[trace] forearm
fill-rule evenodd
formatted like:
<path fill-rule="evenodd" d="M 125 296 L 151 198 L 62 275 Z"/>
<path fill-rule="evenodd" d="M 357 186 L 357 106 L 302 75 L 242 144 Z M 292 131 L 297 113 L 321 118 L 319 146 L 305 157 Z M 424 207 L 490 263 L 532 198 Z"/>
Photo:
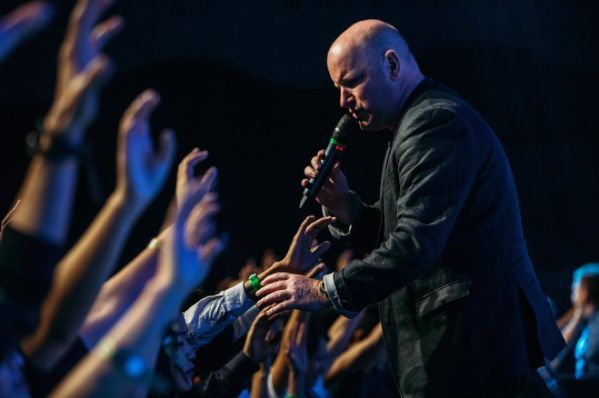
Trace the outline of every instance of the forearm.
<path fill-rule="evenodd" d="M 292 395 L 298 398 L 305 396 L 305 374 L 302 372 L 297 372 L 290 368 L 288 379 L 288 394 Z"/>
<path fill-rule="evenodd" d="M 384 344 L 380 323 L 367 338 L 355 344 L 342 354 L 334 361 L 326 375 L 325 379 L 328 384 L 333 381 L 338 377 L 349 372 L 355 372 L 367 368 L 377 359 L 378 351 L 383 348 Z"/>
<path fill-rule="evenodd" d="M 32 337 L 25 340 L 22 347 L 32 361 L 41 366 L 51 366 L 60 356 L 74 338 L 94 301 L 101 286 L 112 270 L 127 236 L 139 210 L 128 205 L 120 196 L 112 195 L 100 213 L 80 240 L 59 264 L 56 270 L 51 291 L 44 304 L 42 312 L 42 323 Z"/>
<path fill-rule="evenodd" d="M 268 389 L 267 384 L 269 369 L 265 367 L 264 363 L 262 363 L 259 370 L 255 372 L 252 377 L 251 384 L 251 389 L 250 394 L 251 398 L 268 398 Z"/>
<path fill-rule="evenodd" d="M 338 318 L 329 329 L 329 341 L 327 344 L 327 353 L 329 357 L 334 358 L 338 357 L 347 347 L 349 344 L 353 333 L 359 324 L 363 317 L 365 311 L 361 311 L 359 315 L 353 318 L 347 318 L 343 316 L 338 317 Z"/>
<path fill-rule="evenodd" d="M 582 322 L 582 316 L 575 313 L 566 325 L 560 329 L 563 337 L 567 345 L 570 345 L 573 341 L 578 335 L 580 326 Z"/>
<path fill-rule="evenodd" d="M 279 396 L 284 392 L 287 386 L 289 374 L 286 356 L 284 347 L 282 342 L 277 355 L 272 365 L 270 373 L 271 373 L 272 383 L 274 388 L 276 392 Z"/>
<path fill-rule="evenodd" d="M 188 328 L 188 333 L 192 347 L 197 348 L 208 343 L 215 336 L 221 332 L 254 305 L 254 301 L 251 301 L 247 296 L 241 283 L 215 295 L 205 297 L 188 308 L 183 314 Z"/>
<path fill-rule="evenodd" d="M 104 338 L 104 342 L 108 341 L 116 347 L 119 352 L 132 354 L 141 358 L 145 363 L 146 371 L 150 372 L 154 367 L 162 336 L 167 324 L 172 319 L 184 297 L 184 293 L 180 292 L 175 286 L 166 286 L 153 280 L 145 289 L 127 313 Z M 128 378 L 123 375 L 123 369 L 116 367 L 112 357 L 97 348 L 85 357 L 67 376 L 56 388 L 50 396 L 55 397 L 121 397 L 130 396 L 131 390 L 143 396 L 148 387 L 146 383 Z M 105 344 L 101 342 L 100 347 Z"/>
<path fill-rule="evenodd" d="M 78 171 L 78 162 L 74 157 L 58 162 L 50 162 L 41 155 L 35 155 L 32 160 L 23 183 L 17 197 L 21 201 L 10 224 L 17 231 L 33 236 L 39 236 L 53 243 L 62 245 L 66 244 Z"/>
<path fill-rule="evenodd" d="M 154 248 L 145 248 L 141 253 L 115 275 L 103 284 L 99 294 L 80 329 L 79 334 L 89 348 L 95 346 L 102 336 L 116 323 L 135 301 L 147 283 L 153 276 L 156 270 L 158 251 Z"/>

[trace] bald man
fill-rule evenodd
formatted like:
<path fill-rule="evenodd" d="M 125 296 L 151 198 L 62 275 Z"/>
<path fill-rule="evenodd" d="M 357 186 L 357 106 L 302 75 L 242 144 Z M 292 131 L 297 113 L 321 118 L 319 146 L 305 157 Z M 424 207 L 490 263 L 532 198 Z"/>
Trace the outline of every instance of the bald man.
<path fill-rule="evenodd" d="M 354 24 L 337 38 L 329 50 L 327 64 L 331 79 L 340 92 L 340 106 L 348 110 L 364 131 L 389 133 L 389 146 L 384 160 L 379 202 L 366 206 L 355 192 L 349 190 L 346 178 L 337 164 L 317 198 L 327 212 L 338 218 L 332 230 L 334 236 L 349 239 L 353 246 L 370 253 L 366 258 L 354 260 L 343 270 L 325 276 L 322 282 L 296 275 L 282 273 L 269 276 L 262 281 L 259 306 L 273 306 L 268 313 L 272 315 L 290 308 L 318 310 L 331 305 L 340 313 L 349 316 L 368 305 L 379 302 L 389 360 L 401 394 L 405 397 L 513 397 L 534 368 L 556 355 L 564 344 L 531 265 L 523 235 L 516 189 L 506 156 L 493 131 L 476 111 L 453 91 L 423 76 L 405 41 L 393 26 L 378 20 L 366 20 Z M 322 150 L 305 170 L 304 186 L 316 174 Z"/>

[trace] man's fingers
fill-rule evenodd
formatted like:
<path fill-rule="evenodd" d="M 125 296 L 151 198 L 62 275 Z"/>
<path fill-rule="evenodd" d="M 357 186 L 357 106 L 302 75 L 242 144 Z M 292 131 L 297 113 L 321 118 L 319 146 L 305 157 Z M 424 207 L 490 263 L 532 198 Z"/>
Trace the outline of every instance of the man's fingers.
<path fill-rule="evenodd" d="M 200 162 L 204 160 L 208 157 L 208 151 L 201 151 L 197 148 L 194 148 L 190 153 L 186 155 L 179 165 L 178 176 L 179 179 L 184 179 L 188 181 L 194 177 L 194 169 L 196 165 Z"/>
<path fill-rule="evenodd" d="M 322 217 L 315 221 L 309 224 L 306 229 L 306 233 L 309 237 L 313 239 L 326 227 L 336 221 L 336 218 L 331 216 L 325 216 L 327 217 Z"/>
<path fill-rule="evenodd" d="M 165 129 L 161 134 L 159 140 L 159 146 L 157 154 L 155 156 L 155 161 L 170 168 L 170 165 L 173 163 L 176 152 L 176 135 L 172 129 Z"/>
<path fill-rule="evenodd" d="M 95 45 L 95 49 L 99 51 L 107 44 L 109 40 L 122 30 L 124 25 L 124 21 L 122 17 L 118 16 L 114 16 L 97 25 L 91 33 L 91 37 Z"/>
<path fill-rule="evenodd" d="M 81 30 L 80 34 L 81 33 L 87 35 L 92 32 L 97 22 L 105 11 L 114 3 L 114 0 L 84 0 L 85 4 L 86 3 L 79 26 Z"/>
<path fill-rule="evenodd" d="M 317 246 L 311 249 L 314 256 L 314 258 L 320 258 L 331 246 L 331 242 L 329 241 L 324 241 Z"/>
<path fill-rule="evenodd" d="M 218 176 L 218 171 L 216 167 L 212 166 L 207 170 L 201 178 L 200 181 L 200 189 L 207 191 L 205 192 L 211 191 L 213 190 L 217 180 Z"/>
<path fill-rule="evenodd" d="M 316 157 L 311 158 L 310 164 L 313 170 L 316 171 L 320 168 L 321 164 L 320 162 L 321 158 L 320 156 L 316 156 Z"/>
<path fill-rule="evenodd" d="M 316 170 L 311 166 L 306 166 L 304 170 L 304 175 L 309 178 L 315 178 L 316 174 Z"/>
<path fill-rule="evenodd" d="M 313 278 L 321 272 L 326 266 L 324 262 L 321 262 L 316 265 L 304 275 L 308 277 L 310 278 Z"/>
<path fill-rule="evenodd" d="M 156 109 L 160 102 L 160 96 L 157 92 L 152 89 L 147 89 L 136 98 L 131 106 L 126 113 L 127 117 L 134 122 L 141 119 L 143 120 L 147 120 L 153 111 Z"/>
<path fill-rule="evenodd" d="M 188 224 L 192 232 L 193 230 L 195 235 L 199 228 L 202 228 L 220 209 L 220 205 L 217 200 L 217 195 L 214 193 L 209 193 L 203 196 L 199 202 L 194 208 L 190 214 Z M 192 244 L 196 245 L 199 242 L 193 242 Z"/>
<path fill-rule="evenodd" d="M 278 290 L 282 290 L 286 289 L 287 285 L 286 286 L 286 281 L 282 280 L 280 281 L 274 282 L 264 286 L 257 291 L 255 295 L 259 297 L 266 296 L 271 293 Z"/>
<path fill-rule="evenodd" d="M 270 320 L 271 319 L 272 319 L 278 315 L 292 308 L 292 303 L 289 299 L 273 306 L 270 309 L 266 310 L 266 313 Z"/>
<path fill-rule="evenodd" d="M 271 283 L 282 280 L 287 280 L 292 275 L 289 273 L 284 272 L 280 272 L 278 273 L 272 274 L 266 277 L 261 281 L 261 285 L 264 286 Z M 261 288 L 258 292 L 260 292 Z"/>
<path fill-rule="evenodd" d="M 288 299 L 292 296 L 288 291 L 284 290 L 277 290 L 267 295 L 256 303 L 259 308 L 263 308 L 268 306 L 272 304 L 276 304 Z"/>
<path fill-rule="evenodd" d="M 305 233 L 305 231 L 309 224 L 313 222 L 313 221 L 316 217 L 312 215 L 308 215 L 302 222 L 295 235 L 294 239 L 298 238 Z"/>
<path fill-rule="evenodd" d="M 99 17 L 101 8 L 99 0 L 78 0 L 72 12 L 69 24 L 67 36 L 68 41 L 77 52 L 81 52 L 88 44 L 88 39 L 95 23 Z"/>
<path fill-rule="evenodd" d="M 105 55 L 100 55 L 93 59 L 86 67 L 80 76 L 76 86 L 75 91 L 72 97 L 70 106 L 74 107 L 78 106 L 82 98 L 94 85 L 105 77 L 109 68 L 109 60 Z"/>
<path fill-rule="evenodd" d="M 227 245 L 228 241 L 228 234 L 225 233 L 220 235 L 222 236 L 212 238 L 200 249 L 201 251 L 202 258 L 206 261 L 211 263 L 217 257 L 223 252 Z"/>

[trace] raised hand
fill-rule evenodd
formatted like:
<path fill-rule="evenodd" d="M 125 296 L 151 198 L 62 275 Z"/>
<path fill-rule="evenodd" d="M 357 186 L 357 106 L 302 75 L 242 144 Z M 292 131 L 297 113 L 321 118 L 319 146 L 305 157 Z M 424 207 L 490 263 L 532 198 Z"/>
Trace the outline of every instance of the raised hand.
<path fill-rule="evenodd" d="M 108 57 L 100 52 L 109 40 L 123 25 L 122 19 L 118 16 L 114 16 L 101 23 L 96 24 L 103 13 L 113 2 L 113 0 L 78 0 L 71 14 L 68 25 L 66 35 L 59 52 L 58 61 L 58 74 L 54 100 L 49 112 L 44 120 L 44 130 L 50 134 L 66 134 L 71 144 L 77 145 L 82 141 L 85 130 L 96 117 L 98 105 L 98 95 L 101 84 L 108 79 L 110 61 Z"/>
<path fill-rule="evenodd" d="M 317 219 L 313 216 L 308 216 L 301 224 L 293 239 L 286 255 L 281 261 L 277 263 L 283 271 L 294 273 L 304 273 L 317 263 L 322 255 L 330 248 L 331 244 L 328 240 L 317 245 L 312 245 L 313 241 L 322 230 L 337 220 L 333 217 L 324 217 Z"/>
<path fill-rule="evenodd" d="M 180 163 L 178 167 L 176 187 L 176 197 L 177 203 L 181 203 L 189 193 L 194 191 L 203 183 L 202 178 L 212 178 L 212 171 L 210 174 L 206 174 L 202 177 L 194 177 L 194 169 L 197 164 L 208 157 L 208 151 L 203 151 L 198 148 L 194 148 Z M 213 186 L 209 186 L 208 189 L 213 189 Z"/>
<path fill-rule="evenodd" d="M 176 286 L 184 294 L 202 282 L 207 275 L 217 254 L 224 248 L 225 243 L 222 238 L 213 236 L 216 229 L 214 217 L 219 209 L 216 194 L 208 193 L 212 188 L 217 176 L 216 168 L 210 168 L 201 179 L 202 183 L 187 192 L 184 199 L 177 207 L 172 224 L 171 234 L 166 234 L 165 243 L 161 250 L 159 270 L 160 279 L 170 286 Z M 167 224 L 171 224 L 171 220 L 167 220 Z"/>
<path fill-rule="evenodd" d="M 196 247 L 198 256 L 211 266 L 216 258 L 224 249 L 229 241 L 226 233 L 214 237 L 216 230 L 216 224 L 209 218 L 197 216 L 208 212 L 216 213 L 220 208 L 217 194 L 213 193 L 218 177 L 217 169 L 213 167 L 209 168 L 204 174 L 198 177 L 194 177 L 194 169 L 197 164 L 208 157 L 208 152 L 195 148 L 179 163 L 176 186 L 176 203 L 183 203 L 191 195 L 204 195 L 208 196 L 205 201 L 195 209 L 185 231 L 187 244 L 191 247 Z"/>
<path fill-rule="evenodd" d="M 203 272 L 207 274 L 211 269 L 216 257 L 221 254 L 228 242 L 228 234 L 222 234 L 216 237 L 216 224 L 213 219 L 220 209 L 220 205 L 218 201 L 218 194 L 209 191 L 204 197 L 200 203 L 196 206 L 189 217 L 189 220 L 186 226 L 186 232 L 185 239 L 190 248 L 195 246 L 199 264 L 203 268 Z"/>
<path fill-rule="evenodd" d="M 48 24 L 53 15 L 53 8 L 47 3 L 40 1 L 32 1 L 22 5 L 4 17 L 0 22 L 0 64 L 20 44 Z"/>
<path fill-rule="evenodd" d="M 306 375 L 308 368 L 307 337 L 308 337 L 307 329 L 308 325 L 306 321 L 301 320 L 293 325 L 288 336 L 288 340 L 285 349 L 288 364 L 290 367 L 291 371 L 297 375 Z"/>
<path fill-rule="evenodd" d="M 243 349 L 244 354 L 255 363 L 260 363 L 266 360 L 273 354 L 275 338 L 282 329 L 282 318 L 278 318 L 272 321 L 268 319 L 264 311 L 261 311 L 258 315 L 251 326 L 246 338 Z"/>
<path fill-rule="evenodd" d="M 161 134 L 159 152 L 154 152 L 150 128 L 149 118 L 160 102 L 160 98 L 157 93 L 152 90 L 146 90 L 133 101 L 122 117 L 119 128 L 117 159 L 117 191 L 129 202 L 136 205 L 140 208 L 144 208 L 147 203 L 153 199 L 162 187 L 170 169 L 175 153 L 175 139 L 172 131 L 166 130 Z"/>
<path fill-rule="evenodd" d="M 255 295 L 261 299 L 257 302 L 258 308 L 267 308 L 266 313 L 270 318 L 284 311 L 292 309 L 299 309 L 311 311 L 315 311 L 323 309 L 329 306 L 330 302 L 326 293 L 321 292 L 319 287 L 320 281 L 303 275 L 285 273 L 283 272 L 270 275 L 261 281 L 262 287 Z"/>

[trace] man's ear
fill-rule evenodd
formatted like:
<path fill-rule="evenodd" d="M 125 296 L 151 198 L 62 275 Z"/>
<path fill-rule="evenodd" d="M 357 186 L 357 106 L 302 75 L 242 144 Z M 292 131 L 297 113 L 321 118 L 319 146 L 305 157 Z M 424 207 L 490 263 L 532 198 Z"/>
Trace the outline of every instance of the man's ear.
<path fill-rule="evenodd" d="M 396 80 L 398 78 L 400 70 L 400 60 L 397 54 L 394 50 L 387 50 L 384 55 L 385 59 L 385 66 L 389 73 L 392 80 Z"/>

